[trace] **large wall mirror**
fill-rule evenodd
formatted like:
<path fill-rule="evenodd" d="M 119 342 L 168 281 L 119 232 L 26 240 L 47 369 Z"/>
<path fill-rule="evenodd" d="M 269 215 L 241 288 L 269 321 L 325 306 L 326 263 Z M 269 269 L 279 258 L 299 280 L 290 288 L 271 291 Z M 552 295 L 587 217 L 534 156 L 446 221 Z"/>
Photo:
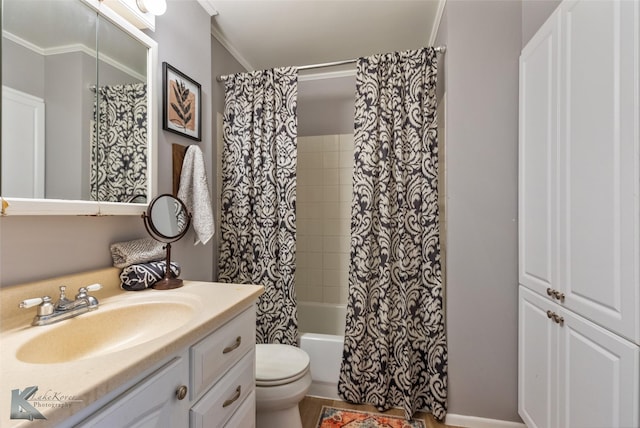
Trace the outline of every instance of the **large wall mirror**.
<path fill-rule="evenodd" d="M 2 128 L 0 178 L 0 195 L 4 201 L 3 214 L 137 214 L 152 199 L 155 180 L 155 132 L 157 116 L 154 92 L 157 46 L 153 40 L 96 0 L 2 0 Z"/>

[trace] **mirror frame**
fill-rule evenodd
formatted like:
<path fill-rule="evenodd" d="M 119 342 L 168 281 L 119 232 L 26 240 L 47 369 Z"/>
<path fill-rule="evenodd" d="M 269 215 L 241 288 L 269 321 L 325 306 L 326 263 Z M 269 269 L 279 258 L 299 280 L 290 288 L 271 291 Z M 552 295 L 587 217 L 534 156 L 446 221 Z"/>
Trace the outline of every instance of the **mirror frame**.
<path fill-rule="evenodd" d="M 92 201 L 49 199 L 10 198 L 5 198 L 0 195 L 0 215 L 130 215 L 140 215 L 140 211 L 146 211 L 150 201 L 154 199 L 157 186 L 157 145 L 158 133 L 157 84 L 158 47 L 157 42 L 98 0 L 79 0 L 95 11 L 101 18 L 106 19 L 148 48 L 147 57 L 147 88 L 149 96 L 147 98 L 147 109 L 148 113 L 147 122 L 147 157 L 148 161 L 147 170 L 147 204 Z"/>
<path fill-rule="evenodd" d="M 158 241 L 166 244 L 176 242 L 186 235 L 187 232 L 191 223 L 191 216 L 185 204 L 182 200 L 171 194 L 163 194 L 155 197 L 150 203 L 146 212 L 146 213 L 141 214 L 148 232 L 151 237 Z M 185 227 L 174 236 L 170 236 L 160 231 L 157 224 L 153 221 L 153 210 L 157 203 L 164 198 L 170 198 L 179 204 L 186 217 Z"/>

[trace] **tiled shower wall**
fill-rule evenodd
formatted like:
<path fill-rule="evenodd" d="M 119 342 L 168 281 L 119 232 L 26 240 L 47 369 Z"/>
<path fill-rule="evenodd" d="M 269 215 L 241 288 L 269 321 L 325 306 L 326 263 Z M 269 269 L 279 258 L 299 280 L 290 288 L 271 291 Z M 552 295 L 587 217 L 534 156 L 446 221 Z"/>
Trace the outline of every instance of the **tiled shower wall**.
<path fill-rule="evenodd" d="M 353 135 L 349 134 L 303 137 L 298 137 L 297 206 L 297 262 L 295 282 L 297 297 L 299 301 L 336 304 L 346 304 L 348 289 L 348 271 L 350 244 L 350 222 L 352 191 L 352 177 L 354 158 Z"/>

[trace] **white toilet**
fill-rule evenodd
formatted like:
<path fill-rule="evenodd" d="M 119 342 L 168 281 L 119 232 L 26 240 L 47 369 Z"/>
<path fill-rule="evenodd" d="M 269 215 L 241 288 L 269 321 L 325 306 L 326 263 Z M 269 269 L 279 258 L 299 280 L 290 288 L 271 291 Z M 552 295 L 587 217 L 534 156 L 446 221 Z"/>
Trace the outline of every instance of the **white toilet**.
<path fill-rule="evenodd" d="M 312 381 L 310 371 L 310 359 L 306 352 L 294 346 L 278 344 L 256 344 L 256 428 L 302 428 L 298 405 L 308 391 Z"/>

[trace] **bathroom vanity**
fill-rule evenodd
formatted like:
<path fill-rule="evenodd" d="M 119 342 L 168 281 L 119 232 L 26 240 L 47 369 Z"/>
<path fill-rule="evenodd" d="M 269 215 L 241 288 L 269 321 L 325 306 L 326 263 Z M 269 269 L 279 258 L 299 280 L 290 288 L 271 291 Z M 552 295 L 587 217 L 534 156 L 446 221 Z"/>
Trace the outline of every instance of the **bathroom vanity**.
<path fill-rule="evenodd" d="M 0 289 L 1 320 L 0 343 L 1 348 L 0 375 L 1 394 L 12 400 L 0 400 L 0 425 L 4 427 L 34 426 L 27 416 L 44 417 L 37 426 L 139 427 L 155 420 L 154 426 L 179 427 L 250 427 L 255 425 L 255 301 L 263 290 L 260 286 L 187 281 L 181 289 L 128 292 L 119 289 L 119 269 L 109 268 L 98 271 Z M 55 298 L 59 284 L 71 291 L 95 282 L 103 283 L 103 289 L 94 293 L 101 303 L 97 310 L 47 326 L 30 326 L 36 309 L 19 309 L 18 304 L 23 300 L 47 294 Z M 19 404 L 23 404 L 20 415 L 23 419 L 11 419 Z"/>

